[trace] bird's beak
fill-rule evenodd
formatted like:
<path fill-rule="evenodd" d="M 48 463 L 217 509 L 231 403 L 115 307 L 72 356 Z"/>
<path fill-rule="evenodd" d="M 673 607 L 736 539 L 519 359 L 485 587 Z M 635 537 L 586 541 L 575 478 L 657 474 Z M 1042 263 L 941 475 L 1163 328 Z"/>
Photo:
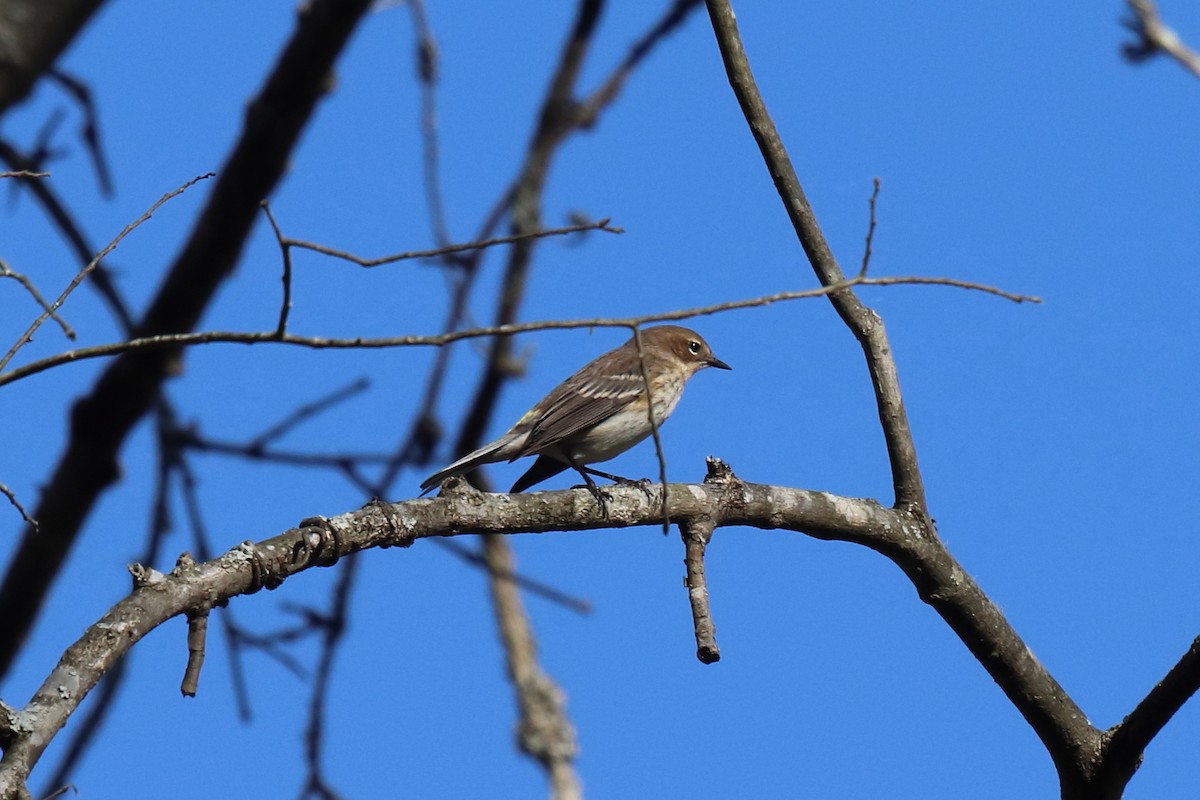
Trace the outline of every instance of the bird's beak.
<path fill-rule="evenodd" d="M 732 370 L 732 367 L 723 361 L 715 357 L 711 357 L 706 360 L 706 364 L 710 366 L 725 370 Z"/>

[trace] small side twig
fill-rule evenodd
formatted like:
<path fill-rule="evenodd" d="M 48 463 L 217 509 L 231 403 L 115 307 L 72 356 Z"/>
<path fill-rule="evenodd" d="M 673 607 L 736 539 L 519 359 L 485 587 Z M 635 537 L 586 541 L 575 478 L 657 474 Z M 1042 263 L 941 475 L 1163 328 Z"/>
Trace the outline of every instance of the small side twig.
<path fill-rule="evenodd" d="M 58 323 L 65 336 L 73 342 L 76 338 L 76 334 L 72 327 L 50 306 L 33 283 L 26 275 L 14 271 L 0 258 L 0 278 L 12 278 L 22 285 L 44 312 L 48 313 L 53 320 Z"/>
<path fill-rule="evenodd" d="M 466 251 L 480 250 L 495 246 L 595 230 L 616 234 L 623 234 L 625 229 L 610 225 L 611 218 L 605 218 L 599 221 L 556 228 L 544 229 L 424 250 L 411 251 L 370 259 L 320 244 L 286 237 L 281 241 L 288 246 L 312 251 L 351 262 L 365 268 L 380 266 L 405 260 L 438 258 L 450 254 Z"/>
<path fill-rule="evenodd" d="M 180 692 L 187 697 L 195 697 L 197 692 L 200 674 L 205 657 L 208 618 L 209 610 L 205 609 L 188 615 L 188 630 L 187 639 L 188 657 L 184 675 L 181 683 Z"/>
<path fill-rule="evenodd" d="M 248 446 L 253 449 L 260 449 L 272 441 L 281 437 L 303 422 L 366 390 L 370 384 L 368 378 L 360 377 L 354 381 L 322 397 L 300 406 L 279 422 L 253 438 Z"/>
<path fill-rule="evenodd" d="M 276 333 L 281 336 L 286 332 L 287 323 L 292 305 L 292 268 L 291 251 L 271 210 L 268 201 L 263 200 L 261 206 L 271 226 L 280 247 L 283 266 L 281 279 L 282 285 L 282 295 L 280 313 L 276 329 Z"/>
<path fill-rule="evenodd" d="M 0 483 L 0 494 L 3 494 L 26 522 L 36 529 L 38 525 L 37 521 L 32 517 L 29 514 L 17 498 L 14 492 L 4 483 Z"/>
<path fill-rule="evenodd" d="M 865 249 L 858 277 L 862 278 L 867 275 L 870 260 L 873 250 L 873 238 L 877 224 L 876 215 L 876 204 L 881 188 L 881 180 L 876 176 L 873 180 L 873 191 L 869 201 L 869 221 L 868 230 L 865 239 Z"/>
<path fill-rule="evenodd" d="M 685 563 L 687 574 L 685 584 L 688 591 L 697 648 L 696 654 L 701 663 L 710 664 L 720 660 L 720 650 L 716 640 L 715 625 L 712 620 L 704 559 L 707 546 L 713 536 L 714 522 L 708 518 L 682 520 L 679 525 L 681 537 L 685 546 Z"/>

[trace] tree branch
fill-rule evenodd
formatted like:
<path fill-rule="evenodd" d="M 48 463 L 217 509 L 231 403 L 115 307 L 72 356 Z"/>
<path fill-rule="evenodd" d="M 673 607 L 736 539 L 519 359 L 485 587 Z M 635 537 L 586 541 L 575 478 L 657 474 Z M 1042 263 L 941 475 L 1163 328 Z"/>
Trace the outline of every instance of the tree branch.
<path fill-rule="evenodd" d="M 936 285 L 979 291 L 1019 303 L 1042 303 L 1040 297 L 1015 294 L 993 287 L 950 278 L 912 276 L 874 277 L 857 276 L 835 285 L 814 289 L 781 292 L 752 298 L 632 317 L 618 318 L 611 317 L 498 324 L 493 326 L 451 330 L 441 334 L 369 338 L 363 337 L 347 338 L 313 337 L 278 332 L 236 332 L 218 331 L 159 335 L 76 349 L 36 361 L 0 374 L 0 387 L 67 363 L 149 349 L 182 347 L 216 343 L 228 343 L 249 345 L 270 343 L 303 346 L 318 349 L 381 348 L 416 346 L 440 346 L 461 340 L 539 331 L 603 327 L 634 327 L 652 322 L 675 321 L 730 311 L 767 306 L 775 303 L 827 296 L 848 287 L 863 286 Z"/>
<path fill-rule="evenodd" d="M 707 0 L 708 10 L 730 83 L 800 242 L 822 286 L 833 287 L 845 283 L 845 276 L 831 251 L 798 179 L 790 158 L 759 92 L 740 38 L 734 13 L 728 0 Z M 859 300 L 847 285 L 829 292 L 830 302 L 858 341 L 866 357 L 890 462 L 897 506 L 927 511 L 925 493 L 914 442 L 903 402 L 897 373 L 881 318 Z"/>
<path fill-rule="evenodd" d="M 370 0 L 316 0 L 302 7 L 295 32 L 259 95 L 250 103 L 242 135 L 223 168 L 200 218 L 137 330 L 137 337 L 184 333 L 195 325 L 223 281 L 232 274 L 263 198 L 272 191 L 286 168 L 288 157 L 328 85 L 328 74 L 355 27 L 370 6 Z M 67 448 L 48 483 L 34 516 L 42 526 L 38 532 L 27 528 L 0 587 L 0 676 L 5 675 L 31 628 L 54 579 L 99 495 L 118 478 L 117 453 L 131 430 L 151 406 L 162 384 L 178 365 L 178 346 L 124 354 L 106 369 L 89 394 L 75 405 Z"/>
<path fill-rule="evenodd" d="M 1134 19 L 1126 23 L 1126 27 L 1138 36 L 1138 41 L 1125 44 L 1122 49 L 1126 58 L 1135 63 L 1140 63 L 1160 54 L 1165 54 L 1174 59 L 1196 77 L 1200 77 L 1200 54 L 1188 47 L 1184 41 L 1168 26 L 1162 20 L 1158 13 L 1156 3 L 1152 0 L 1127 0 L 1129 6 L 1134 15 Z"/>
<path fill-rule="evenodd" d="M 661 499 L 639 487 L 611 487 L 607 518 L 585 489 L 510 495 L 479 493 L 458 479 L 446 484 L 446 496 L 391 504 L 378 503 L 332 518 L 310 518 L 296 528 L 257 544 L 247 542 L 209 562 L 180 566 L 168 576 L 137 566 L 138 587 L 72 645 L 19 716 L 37 722 L 36 731 L 18 732 L 0 763 L 0 799 L 22 785 L 41 754 L 96 682 L 142 637 L 171 617 L 193 612 L 266 587 L 274 588 L 291 576 L 312 567 L 330 565 L 343 555 L 376 547 L 407 547 L 418 539 L 474 533 L 506 534 L 590 530 L 660 524 L 662 515 Z M 820 539 L 853 542 L 880 552 L 902 569 L 926 601 L 949 623 L 1039 734 L 1064 745 L 1098 750 L 1100 735 L 1026 647 L 1002 615 L 937 538 L 927 537 L 920 520 L 905 511 L 887 508 L 872 500 L 841 497 L 827 493 L 748 483 L 727 476 L 696 485 L 669 484 L 667 511 L 677 521 L 711 520 L 713 527 L 743 526 L 799 532 Z"/>

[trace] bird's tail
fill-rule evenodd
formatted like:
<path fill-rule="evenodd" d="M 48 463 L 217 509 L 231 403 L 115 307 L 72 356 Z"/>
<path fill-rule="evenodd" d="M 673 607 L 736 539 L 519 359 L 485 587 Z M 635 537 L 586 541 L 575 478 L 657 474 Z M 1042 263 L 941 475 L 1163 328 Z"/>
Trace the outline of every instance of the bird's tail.
<path fill-rule="evenodd" d="M 421 485 L 421 497 L 441 484 L 447 478 L 469 472 L 484 464 L 504 460 L 505 456 L 498 454 L 508 443 L 507 439 L 502 438 L 466 455 L 424 480 Z"/>

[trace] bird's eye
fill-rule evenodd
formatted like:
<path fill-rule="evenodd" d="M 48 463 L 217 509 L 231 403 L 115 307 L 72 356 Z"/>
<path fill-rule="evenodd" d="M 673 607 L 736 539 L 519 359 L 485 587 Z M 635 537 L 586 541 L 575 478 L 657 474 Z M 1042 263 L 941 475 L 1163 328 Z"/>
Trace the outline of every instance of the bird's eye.
<path fill-rule="evenodd" d="M 694 355 L 698 355 L 701 351 L 701 344 L 697 341 L 694 340 L 690 341 L 688 346 L 690 353 Z"/>

